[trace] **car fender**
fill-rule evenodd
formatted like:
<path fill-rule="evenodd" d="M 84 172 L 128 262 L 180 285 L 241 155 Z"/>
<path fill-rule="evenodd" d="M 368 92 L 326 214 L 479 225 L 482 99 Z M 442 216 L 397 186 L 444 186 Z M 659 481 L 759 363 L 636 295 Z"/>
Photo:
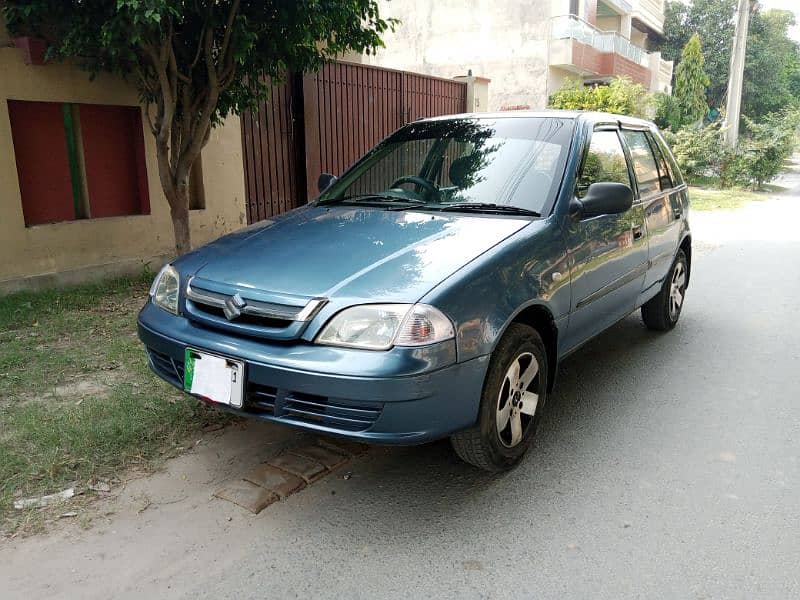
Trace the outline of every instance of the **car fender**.
<path fill-rule="evenodd" d="M 568 315 L 570 299 L 568 257 L 561 232 L 555 220 L 544 219 L 533 223 L 485 253 L 443 281 L 426 295 L 420 302 L 434 305 L 444 311 L 453 321 L 456 331 L 458 362 L 464 361 L 491 353 L 514 318 L 533 306 L 543 306 L 557 322 Z"/>

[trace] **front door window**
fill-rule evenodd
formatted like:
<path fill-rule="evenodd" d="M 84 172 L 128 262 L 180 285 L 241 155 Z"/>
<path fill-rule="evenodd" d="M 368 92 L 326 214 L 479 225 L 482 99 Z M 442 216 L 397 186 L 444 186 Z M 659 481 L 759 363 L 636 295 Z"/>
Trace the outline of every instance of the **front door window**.
<path fill-rule="evenodd" d="M 588 151 L 583 163 L 577 185 L 576 194 L 579 198 L 584 197 L 590 185 L 599 182 L 610 182 L 623 183 L 631 187 L 630 177 L 625 156 L 620 140 L 616 131 L 595 131 L 592 137 Z"/>

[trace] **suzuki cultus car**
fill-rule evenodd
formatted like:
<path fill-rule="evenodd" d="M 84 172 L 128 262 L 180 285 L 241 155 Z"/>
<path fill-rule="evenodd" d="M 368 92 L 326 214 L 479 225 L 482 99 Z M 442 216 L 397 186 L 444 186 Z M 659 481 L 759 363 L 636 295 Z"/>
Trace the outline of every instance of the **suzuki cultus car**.
<path fill-rule="evenodd" d="M 674 328 L 682 309 L 692 263 L 686 186 L 671 153 L 654 124 L 617 115 L 561 112 L 518 112 L 445 117 L 417 121 L 394 132 L 340 177 L 320 176 L 321 195 L 305 206 L 221 238 L 173 261 L 162 269 L 139 316 L 139 332 L 153 371 L 176 387 L 237 414 L 374 443 L 417 444 L 449 436 L 458 455 L 475 466 L 494 471 L 513 467 L 531 444 L 562 358 L 639 307 L 646 327 L 662 331 Z"/>

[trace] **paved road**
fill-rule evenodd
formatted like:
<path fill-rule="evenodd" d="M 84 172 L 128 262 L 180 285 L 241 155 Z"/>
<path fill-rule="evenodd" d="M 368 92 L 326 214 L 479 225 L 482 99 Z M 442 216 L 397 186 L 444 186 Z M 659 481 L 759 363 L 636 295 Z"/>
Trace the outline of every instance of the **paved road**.
<path fill-rule="evenodd" d="M 692 215 L 697 238 L 694 270 L 681 323 L 670 335 L 647 332 L 636 315 L 625 319 L 564 363 L 533 453 L 514 472 L 493 478 L 458 463 L 446 443 L 404 449 L 376 448 L 349 465 L 352 477 L 331 476 L 254 517 L 223 501 L 208 499 L 215 482 L 202 480 L 213 462 L 217 473 L 251 464 L 271 451 L 262 442 L 266 434 L 277 446 L 298 436 L 275 427 L 257 425 L 224 434 L 220 445 L 176 461 L 162 476 L 132 484 L 128 501 L 87 532 L 74 528 L 5 545 L 0 558 L 0 597 L 53 597 L 436 598 L 623 598 L 800 598 L 800 185 L 795 194 L 732 212 Z M 159 496 L 164 502 L 140 513 L 135 501 Z M 174 503 L 166 499 L 184 481 L 194 482 Z"/>

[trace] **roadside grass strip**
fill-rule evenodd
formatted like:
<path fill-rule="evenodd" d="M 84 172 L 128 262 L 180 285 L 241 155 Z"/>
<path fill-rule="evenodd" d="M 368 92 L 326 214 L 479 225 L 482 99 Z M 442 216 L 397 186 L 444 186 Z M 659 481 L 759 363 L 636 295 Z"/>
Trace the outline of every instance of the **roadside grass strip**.
<path fill-rule="evenodd" d="M 228 423 L 232 418 L 176 391 L 150 373 L 142 346 L 136 337 L 136 315 L 146 298 L 151 276 L 145 273 L 141 277 L 81 286 L 59 291 L 27 292 L 0 297 L 0 535 L 39 529 L 66 504 L 74 506 L 98 493 L 92 490 L 98 481 L 119 480 L 131 471 L 148 473 L 166 458 L 179 454 L 186 440 L 206 426 Z M 76 497 L 54 507 L 21 500 L 56 494 L 73 487 Z"/>
<path fill-rule="evenodd" d="M 762 201 L 774 196 L 774 194 L 767 192 L 757 192 L 735 188 L 725 189 L 715 189 L 696 187 L 689 187 L 690 210 L 704 211 L 719 210 L 729 210 L 741 208 L 754 201 Z"/>

